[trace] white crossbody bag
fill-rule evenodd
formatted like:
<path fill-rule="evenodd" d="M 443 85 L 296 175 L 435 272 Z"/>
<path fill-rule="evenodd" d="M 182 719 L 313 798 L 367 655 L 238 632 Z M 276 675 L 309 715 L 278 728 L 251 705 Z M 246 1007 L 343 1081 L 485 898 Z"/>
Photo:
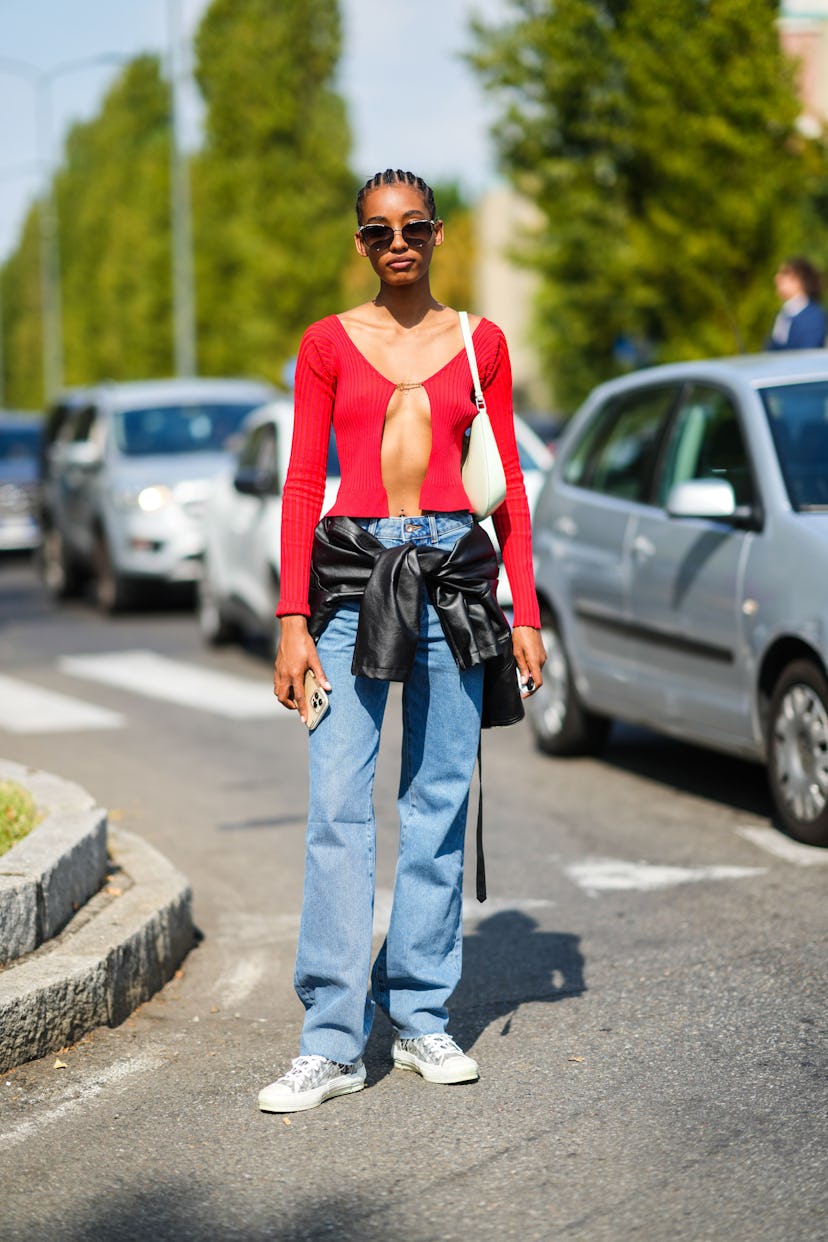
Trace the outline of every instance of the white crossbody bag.
<path fill-rule="evenodd" d="M 482 392 L 467 312 L 461 310 L 458 314 L 473 381 L 477 413 L 473 420 L 466 442 L 461 469 L 463 486 L 475 515 L 480 518 L 486 517 L 499 507 L 506 495 L 506 481 L 502 463 Z"/>

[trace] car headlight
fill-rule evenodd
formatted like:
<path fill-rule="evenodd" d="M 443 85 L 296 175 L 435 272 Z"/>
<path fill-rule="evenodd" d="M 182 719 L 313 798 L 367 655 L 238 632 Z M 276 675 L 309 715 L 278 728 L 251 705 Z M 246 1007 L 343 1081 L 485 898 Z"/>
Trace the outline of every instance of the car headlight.
<path fill-rule="evenodd" d="M 159 485 L 146 487 L 141 489 L 124 489 L 113 491 L 113 499 L 118 506 L 124 508 L 137 508 L 146 513 L 155 513 L 172 502 L 173 498 L 171 490 L 167 486 Z"/>

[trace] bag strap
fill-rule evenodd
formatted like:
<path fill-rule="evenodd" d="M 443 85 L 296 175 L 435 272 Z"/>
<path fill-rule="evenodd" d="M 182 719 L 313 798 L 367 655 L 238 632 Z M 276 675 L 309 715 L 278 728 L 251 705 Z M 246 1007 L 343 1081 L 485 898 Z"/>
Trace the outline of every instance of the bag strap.
<path fill-rule="evenodd" d="M 478 410 L 486 410 L 486 405 L 482 391 L 467 311 L 459 311 L 458 314 L 465 347 L 473 381 L 475 396 L 475 402 Z"/>

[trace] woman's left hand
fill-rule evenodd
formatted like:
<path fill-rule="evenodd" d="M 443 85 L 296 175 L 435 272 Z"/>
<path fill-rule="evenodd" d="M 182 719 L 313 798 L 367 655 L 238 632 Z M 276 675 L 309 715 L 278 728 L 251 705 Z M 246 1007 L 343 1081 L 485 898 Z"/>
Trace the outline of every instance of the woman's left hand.
<path fill-rule="evenodd" d="M 512 634 L 513 650 L 521 682 L 524 687 L 523 696 L 533 693 L 543 684 L 542 669 L 546 659 L 546 653 L 539 629 L 527 626 L 514 627 Z"/>

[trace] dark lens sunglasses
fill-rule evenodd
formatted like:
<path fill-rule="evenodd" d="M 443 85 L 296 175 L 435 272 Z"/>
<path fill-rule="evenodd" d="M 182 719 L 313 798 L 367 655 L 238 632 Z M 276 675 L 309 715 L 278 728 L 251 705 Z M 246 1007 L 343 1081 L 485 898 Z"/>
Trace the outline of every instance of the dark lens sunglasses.
<path fill-rule="evenodd" d="M 384 249 L 390 247 L 396 233 L 400 234 L 408 246 L 415 247 L 421 247 L 427 244 L 432 238 L 435 227 L 435 221 L 431 219 L 418 219 L 407 222 L 399 229 L 393 229 L 390 225 L 371 223 L 361 226 L 358 231 L 365 245 L 372 249 Z"/>

